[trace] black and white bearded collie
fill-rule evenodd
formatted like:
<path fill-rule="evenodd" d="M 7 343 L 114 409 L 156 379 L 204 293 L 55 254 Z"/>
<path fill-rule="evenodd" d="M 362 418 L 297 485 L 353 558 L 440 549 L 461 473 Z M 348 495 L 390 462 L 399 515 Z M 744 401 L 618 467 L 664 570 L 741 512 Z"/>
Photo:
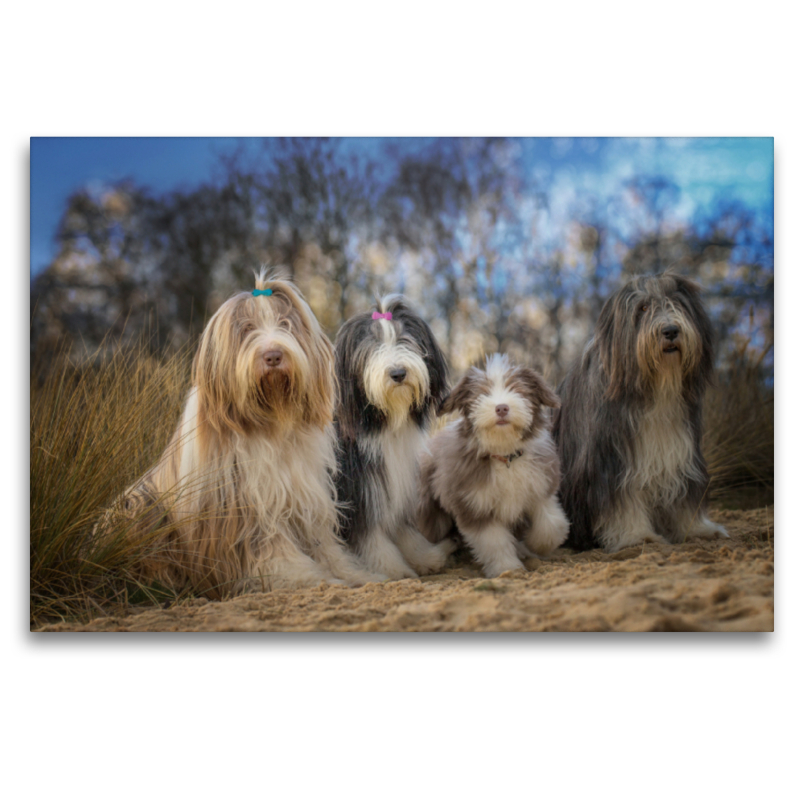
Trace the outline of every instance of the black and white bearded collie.
<path fill-rule="evenodd" d="M 634 279 L 611 296 L 601 310 L 594 336 L 559 388 L 561 407 L 553 421 L 562 467 L 561 500 L 572 524 L 568 546 L 581 550 L 600 546 L 611 552 L 646 542 L 681 542 L 687 537 L 728 537 L 723 527 L 709 520 L 704 509 L 709 477 L 701 450 L 703 397 L 713 369 L 712 328 L 701 300 L 699 285 L 678 275 L 667 273 Z"/>
<path fill-rule="evenodd" d="M 395 295 L 384 298 L 371 310 L 353 317 L 342 326 L 336 339 L 335 352 L 339 397 L 335 418 L 338 441 L 337 493 L 343 517 L 342 535 L 370 569 L 395 580 L 441 570 L 453 548 L 449 542 L 433 545 L 419 533 L 414 520 L 418 494 L 418 461 L 427 439 L 427 430 L 433 414 L 447 390 L 446 362 L 429 326 L 409 307 L 402 296 Z"/>
<path fill-rule="evenodd" d="M 530 368 L 512 366 L 505 355 L 494 354 L 486 359 L 485 371 L 473 367 L 441 405 L 441 414 L 459 410 L 463 417 L 434 436 L 421 466 L 421 498 L 418 521 L 421 532 L 432 542 L 443 541 L 456 527 L 489 578 L 510 570 L 524 568 L 521 558 L 532 555 L 547 555 L 564 542 L 570 525 L 555 495 L 559 482 L 559 463 L 543 407 L 556 407 L 559 400 L 540 375 Z"/>
<path fill-rule="evenodd" d="M 192 385 L 176 432 L 157 464 L 122 495 L 106 517 L 105 525 L 121 515 L 135 531 L 159 521 L 164 532 L 155 553 L 142 567 L 146 576 L 179 588 L 188 585 L 215 598 L 247 590 L 316 585 L 322 581 L 357 584 L 377 579 L 358 563 L 338 536 L 338 518 L 334 499 L 335 439 L 332 422 L 335 386 L 332 346 L 298 289 L 288 280 L 268 279 L 263 272 L 256 280 L 256 290 L 238 293 L 224 303 L 205 326 L 193 364 Z"/>

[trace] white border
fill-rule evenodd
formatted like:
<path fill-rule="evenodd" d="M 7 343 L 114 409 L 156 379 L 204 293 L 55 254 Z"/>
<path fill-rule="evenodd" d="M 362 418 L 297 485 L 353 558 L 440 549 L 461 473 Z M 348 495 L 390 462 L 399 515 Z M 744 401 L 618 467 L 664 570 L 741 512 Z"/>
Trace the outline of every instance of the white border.
<path fill-rule="evenodd" d="M 796 717 L 797 618 L 791 519 L 779 502 L 776 634 L 760 636 L 550 636 L 201 637 L 79 638 L 43 643 L 26 633 L 27 415 L 28 136 L 37 135 L 478 135 L 775 135 L 778 327 L 796 287 L 791 231 L 781 223 L 798 218 L 795 25 L 777 3 L 763 2 L 755 9 L 708 3 L 575 2 L 551 7 L 504 2 L 294 3 L 276 11 L 231 1 L 218 8 L 147 1 L 121 7 L 98 2 L 40 3 L 7 11 L 2 62 L 5 87 L 1 219 L 10 222 L 4 262 L 11 277 L 3 326 L 11 354 L 13 385 L 4 400 L 16 456 L 3 462 L 4 507 L 10 510 L 3 619 L 5 698 L 3 734 L 10 796 L 216 796 L 251 790 L 276 797 L 339 794 L 391 797 L 529 793 L 752 797 L 782 795 L 790 780 L 791 737 L 782 728 Z M 784 497 L 798 436 L 794 415 L 783 412 L 792 371 L 778 346 L 778 498 Z"/>

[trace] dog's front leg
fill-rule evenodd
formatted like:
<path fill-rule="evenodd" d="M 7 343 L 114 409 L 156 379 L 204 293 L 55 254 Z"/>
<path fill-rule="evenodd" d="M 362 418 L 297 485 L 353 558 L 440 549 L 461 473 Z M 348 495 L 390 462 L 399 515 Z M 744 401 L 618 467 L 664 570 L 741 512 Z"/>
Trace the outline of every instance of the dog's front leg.
<path fill-rule="evenodd" d="M 553 495 L 537 503 L 531 511 L 532 523 L 524 537 L 525 543 L 529 549 L 538 556 L 546 556 L 566 541 L 569 530 L 569 522 L 557 498 Z"/>
<path fill-rule="evenodd" d="M 321 557 L 329 566 L 335 576 L 342 579 L 352 586 L 360 586 L 372 582 L 382 582 L 388 580 L 387 575 L 367 569 L 354 554 L 348 552 L 340 541 L 330 537 L 331 539 L 319 544 L 319 549 Z"/>
<path fill-rule="evenodd" d="M 651 543 L 668 544 L 667 540 L 655 531 L 647 509 L 640 495 L 633 492 L 624 494 L 618 499 L 616 508 L 597 524 L 596 536 L 603 545 L 606 552 L 611 553 L 617 552 L 627 547 L 642 545 L 647 542 Z"/>
<path fill-rule="evenodd" d="M 449 556 L 456 548 L 455 542 L 451 539 L 445 539 L 435 545 L 431 544 L 411 523 L 401 525 L 397 533 L 397 541 L 399 549 L 407 562 L 421 575 L 442 571 Z"/>
<path fill-rule="evenodd" d="M 378 526 L 369 531 L 358 548 L 358 554 L 371 571 L 387 576 L 392 580 L 407 578 L 415 578 L 419 576 L 405 560 L 400 550 L 383 529 Z"/>
<path fill-rule="evenodd" d="M 276 544 L 271 557 L 256 563 L 244 582 L 243 591 L 268 591 L 272 589 L 291 589 L 317 586 L 321 583 L 338 584 L 344 583 L 323 566 L 298 549 L 294 543 L 286 539 Z"/>
<path fill-rule="evenodd" d="M 507 527 L 494 521 L 482 526 L 458 524 L 458 528 L 477 561 L 482 565 L 485 576 L 491 578 L 510 570 L 525 569 L 518 555 L 515 537 Z"/>

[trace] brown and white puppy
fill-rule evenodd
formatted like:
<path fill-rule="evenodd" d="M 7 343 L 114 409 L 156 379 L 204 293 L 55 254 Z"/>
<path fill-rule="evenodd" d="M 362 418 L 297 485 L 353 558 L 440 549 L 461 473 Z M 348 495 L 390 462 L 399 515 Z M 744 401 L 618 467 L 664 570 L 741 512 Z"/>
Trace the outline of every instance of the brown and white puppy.
<path fill-rule="evenodd" d="M 335 436 L 332 421 L 335 397 L 333 348 L 306 301 L 291 281 L 267 277 L 263 271 L 256 281 L 256 290 L 237 293 L 221 306 L 205 327 L 193 364 L 191 389 L 173 438 L 155 466 L 119 498 L 101 525 L 124 525 L 141 537 L 156 532 L 156 553 L 143 564 L 143 576 L 179 588 L 187 585 L 214 598 L 243 591 L 310 586 L 323 581 L 356 584 L 383 579 L 365 570 L 339 539 L 333 475 L 336 469 Z"/>
<path fill-rule="evenodd" d="M 464 416 L 433 437 L 421 464 L 421 499 L 418 518 L 419 529 L 432 542 L 442 541 L 456 527 L 489 578 L 510 570 L 524 568 L 520 557 L 549 554 L 565 541 L 570 525 L 555 495 L 560 479 L 559 462 L 542 406 L 558 407 L 558 399 L 539 374 L 529 368 L 512 366 L 505 355 L 488 356 L 484 370 L 472 368 L 439 407 L 441 414 L 458 410 Z"/>

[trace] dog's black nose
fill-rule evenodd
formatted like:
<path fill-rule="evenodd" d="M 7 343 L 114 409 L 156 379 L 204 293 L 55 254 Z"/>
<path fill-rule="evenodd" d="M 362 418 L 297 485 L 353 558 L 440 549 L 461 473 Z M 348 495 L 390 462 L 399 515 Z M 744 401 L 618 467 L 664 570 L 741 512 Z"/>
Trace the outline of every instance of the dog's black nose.
<path fill-rule="evenodd" d="M 665 326 L 662 330 L 662 334 L 666 339 L 670 341 L 674 341 L 677 337 L 679 333 L 679 328 L 675 325 Z"/>
<path fill-rule="evenodd" d="M 396 368 L 389 370 L 389 376 L 397 383 L 402 383 L 406 376 L 406 370 L 403 368 Z"/>
<path fill-rule="evenodd" d="M 498 417 L 504 418 L 508 415 L 509 411 L 509 406 L 504 404 L 500 404 L 495 407 L 495 410 Z"/>
<path fill-rule="evenodd" d="M 276 367 L 281 364 L 283 357 L 282 351 L 278 350 L 273 350 L 264 352 L 263 359 L 267 367 Z"/>

